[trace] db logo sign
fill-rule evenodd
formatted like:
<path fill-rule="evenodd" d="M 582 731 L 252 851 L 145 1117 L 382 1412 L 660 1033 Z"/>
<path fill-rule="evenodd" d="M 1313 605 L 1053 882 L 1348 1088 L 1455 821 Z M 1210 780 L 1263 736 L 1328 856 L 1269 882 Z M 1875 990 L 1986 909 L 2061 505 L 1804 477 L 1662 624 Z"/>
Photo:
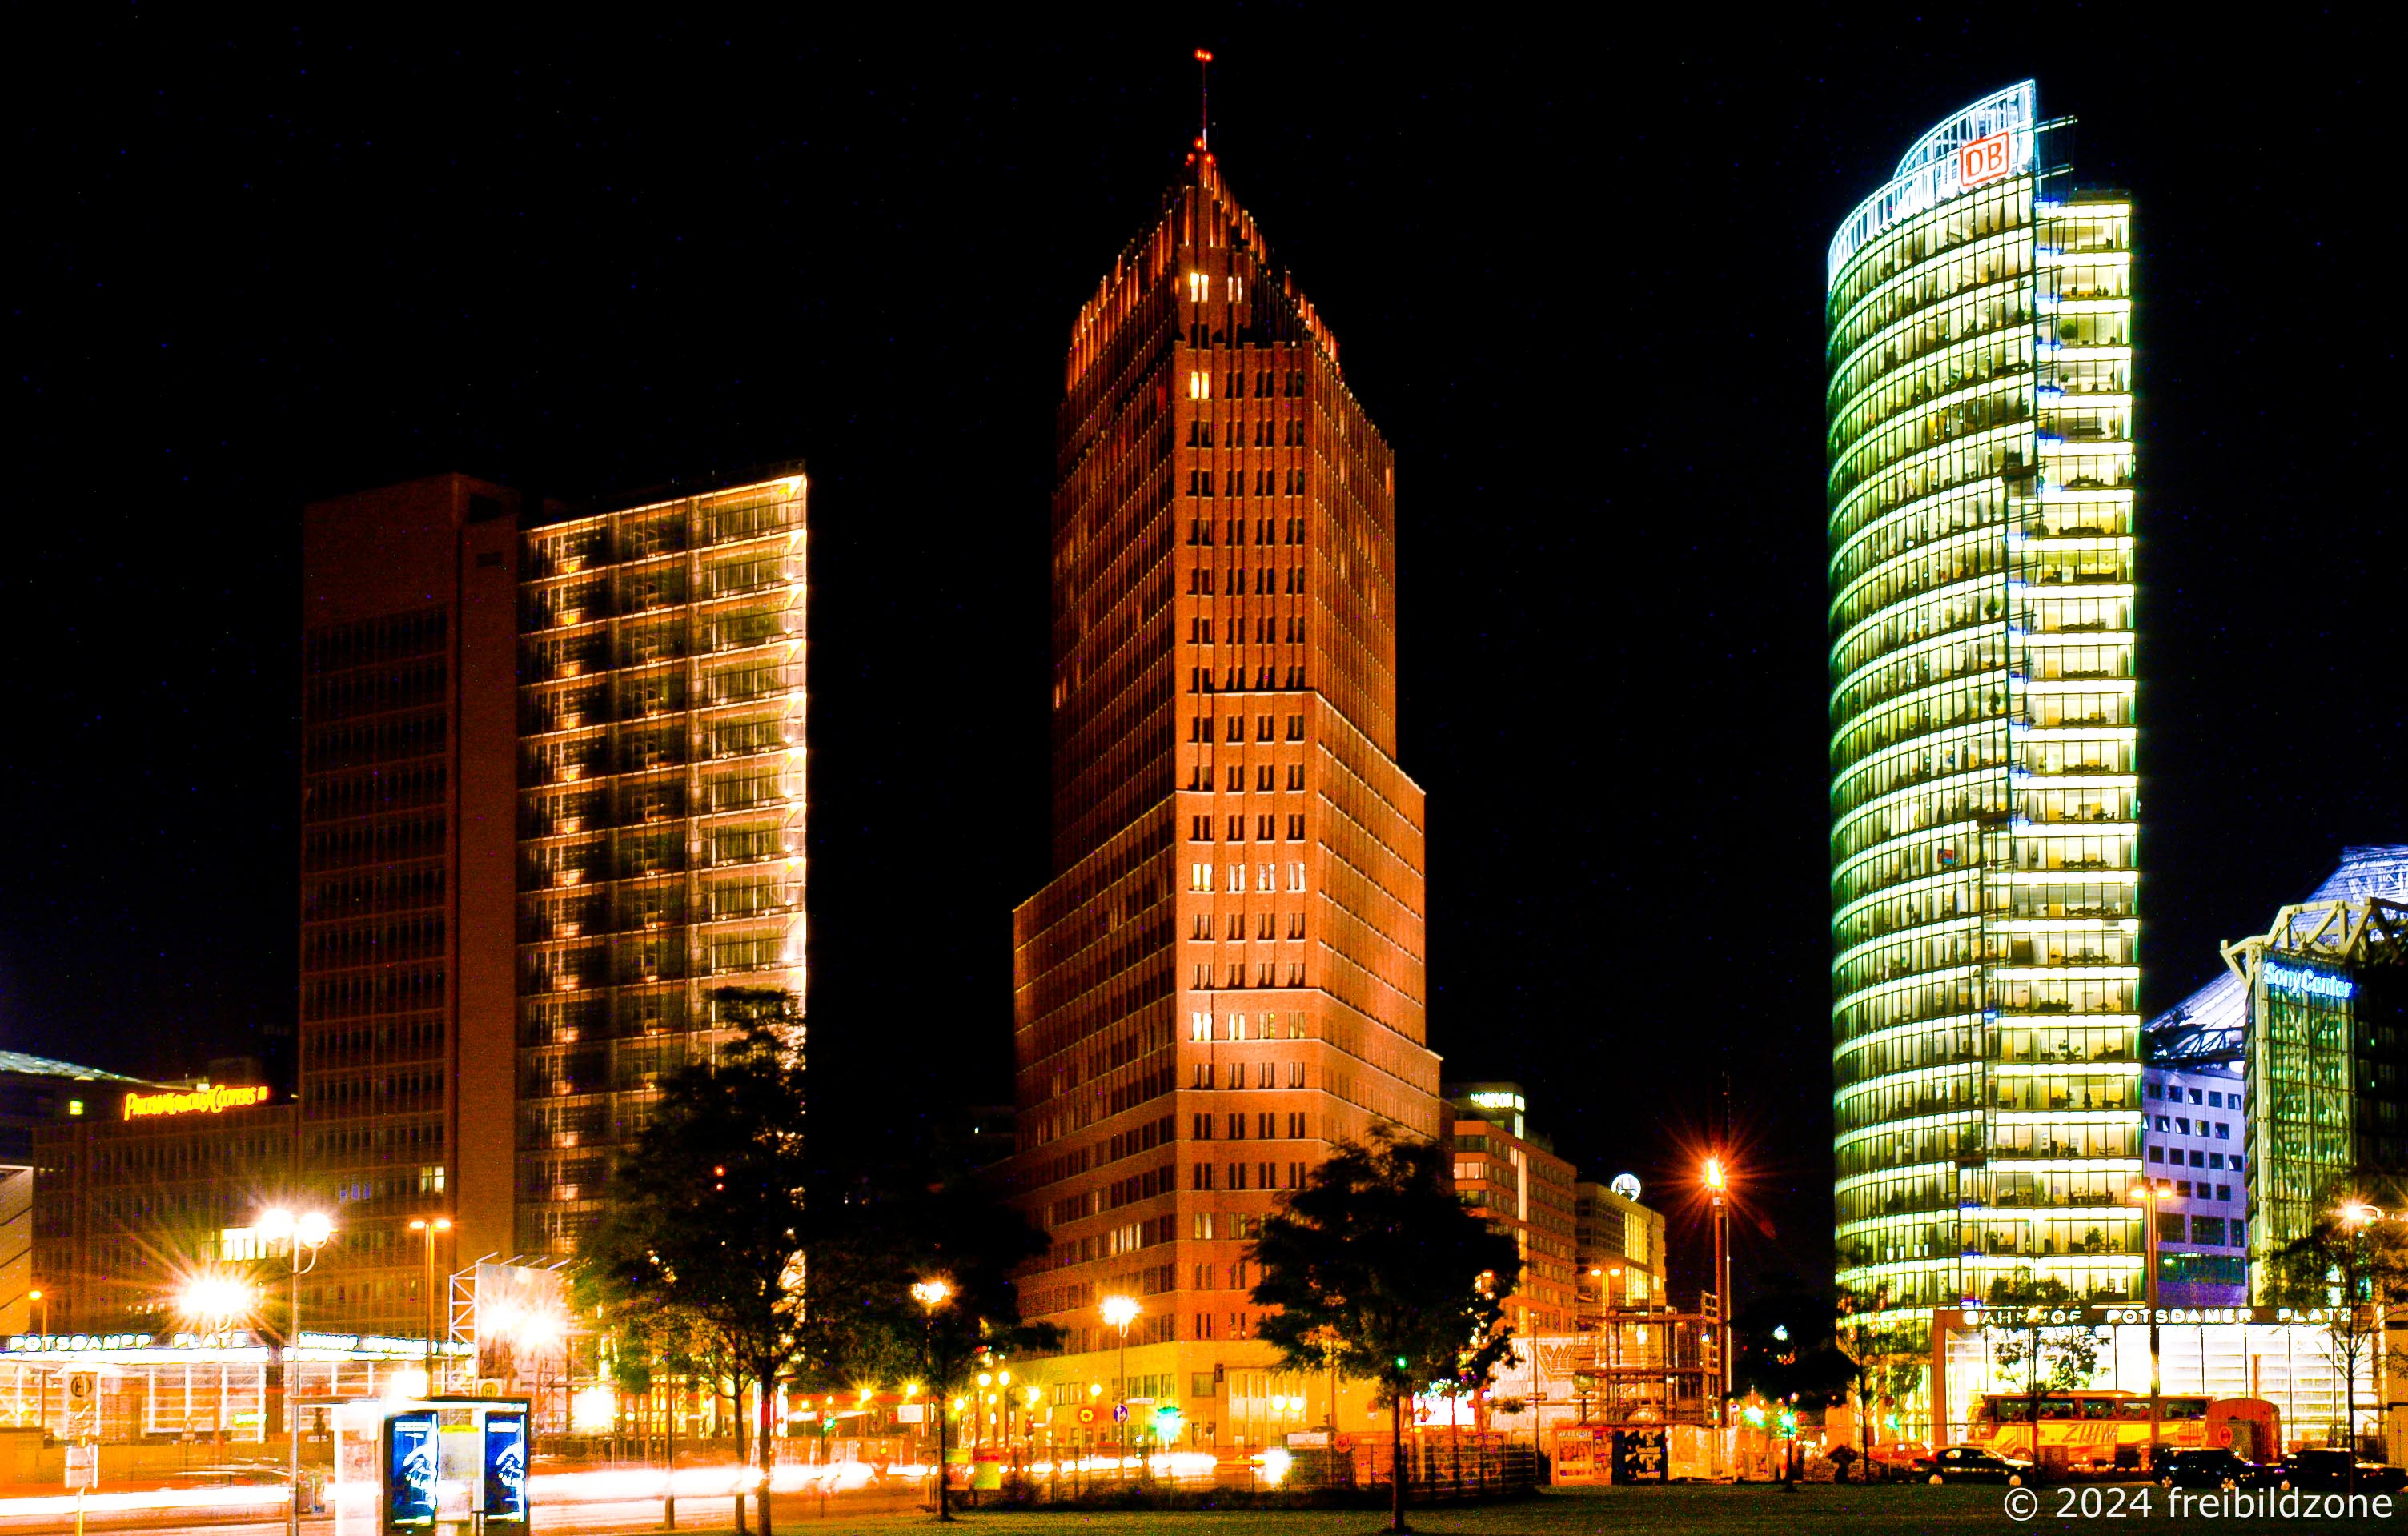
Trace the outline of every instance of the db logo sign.
<path fill-rule="evenodd" d="M 1960 188 L 1971 188 L 2009 175 L 2012 134 L 2002 132 L 1962 146 L 1958 151 L 1959 179 Z"/>
<path fill-rule="evenodd" d="M 1078 1408 L 1076 1416 L 1078 1424 L 1082 1426 L 1092 1426 L 1097 1422 L 1097 1413 L 1095 1407 L 1088 1405 L 1082 1405 Z"/>

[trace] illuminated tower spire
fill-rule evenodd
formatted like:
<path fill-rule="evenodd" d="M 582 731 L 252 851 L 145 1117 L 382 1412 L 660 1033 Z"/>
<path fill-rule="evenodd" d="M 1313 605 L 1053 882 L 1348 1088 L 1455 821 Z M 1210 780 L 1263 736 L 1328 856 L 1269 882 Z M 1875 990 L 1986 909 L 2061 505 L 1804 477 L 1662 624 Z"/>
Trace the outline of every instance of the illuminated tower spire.
<path fill-rule="evenodd" d="M 1197 49 L 1194 55 L 1199 65 L 1199 132 L 1197 143 L 1197 151 L 1209 153 L 1209 66 L 1214 56 L 1209 50 Z"/>
<path fill-rule="evenodd" d="M 1021 1279 L 1024 1313 L 1062 1327 L 1076 1360 L 1054 1369 L 1054 1380 L 1108 1380 L 1121 1369 L 1096 1309 L 1108 1296 L 1142 1297 L 1125 1369 L 1229 1444 L 1274 1427 L 1241 1424 L 1211 1384 L 1270 1369 L 1272 1352 L 1254 1340 L 1248 1244 L 1260 1221 L 1337 1142 L 1386 1124 L 1426 1138 L 1439 1132 L 1438 1060 L 1425 1046 L 1423 793 L 1397 764 L 1397 502 L 1393 454 L 1341 376 L 1336 342 L 1199 148 L 1147 230 L 1121 253 L 1070 330 L 1052 509 L 1054 878 L 1015 912 L 1016 1204 L 1048 1236 L 1049 1255 Z"/>

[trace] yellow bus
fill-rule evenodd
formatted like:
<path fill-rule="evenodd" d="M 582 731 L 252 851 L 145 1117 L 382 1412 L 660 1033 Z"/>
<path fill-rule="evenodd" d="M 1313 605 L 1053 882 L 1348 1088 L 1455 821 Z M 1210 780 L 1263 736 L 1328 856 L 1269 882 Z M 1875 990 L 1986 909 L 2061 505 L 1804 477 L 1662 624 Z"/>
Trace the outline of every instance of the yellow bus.
<path fill-rule="evenodd" d="M 2060 1459 L 2070 1469 L 2140 1466 L 2151 1439 L 2151 1406 L 2147 1395 L 2106 1390 L 2042 1393 L 2040 1401 L 2038 1456 L 2034 1452 L 2029 1394 L 1991 1392 L 1976 1398 L 1968 1439 L 2001 1456 L 2055 1463 Z M 2267 1459 L 2278 1454 L 2278 1423 L 2272 1404 L 2256 1399 L 2214 1399 L 2200 1394 L 2167 1394 L 2157 1399 L 2157 1443 L 2169 1450 L 2229 1446 L 2247 1459 Z"/>

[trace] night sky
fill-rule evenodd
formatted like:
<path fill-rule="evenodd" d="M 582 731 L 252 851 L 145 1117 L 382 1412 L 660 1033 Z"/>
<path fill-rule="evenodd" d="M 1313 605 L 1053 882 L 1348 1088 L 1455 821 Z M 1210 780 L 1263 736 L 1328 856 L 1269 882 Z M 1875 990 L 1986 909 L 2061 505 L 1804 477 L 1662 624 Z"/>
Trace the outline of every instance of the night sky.
<path fill-rule="evenodd" d="M 1398 453 L 1402 763 L 1429 791 L 1430 1030 L 1451 1078 L 1520 1077 L 1538 1127 L 1592 1174 L 1636 1170 L 1692 1242 L 1697 1220 L 1676 1188 L 1728 1097 L 1746 1175 L 1742 1270 L 1829 1272 L 1821 301 L 1829 232 L 1926 126 L 1993 88 L 2037 74 L 2044 112 L 2079 114 L 2078 179 L 2139 199 L 2146 1006 L 2165 1008 L 2217 969 L 2215 948 L 2306 892 L 2345 842 L 2408 840 L 2401 720 L 2397 122 L 2377 117 L 2393 45 L 2304 9 L 2222 41 L 2066 7 L 2068 36 L 2028 43 L 2057 12 L 1751 28 L 1719 12 L 1701 32 L 1354 32 L 1287 7 L 1238 7 L 1194 33 L 950 29 L 848 40 L 813 26 L 762 32 L 204 32 L 143 11 L 22 42 L 11 94 L 11 556 L 0 567 L 19 661 L 0 748 L 13 810 L 0 825 L 0 1044 L 128 1070 L 191 1070 L 294 1010 L 298 508 L 305 500 L 454 468 L 577 500 L 802 457 L 813 474 L 811 1012 L 820 1125 L 873 1149 L 964 1103 L 1009 1098 L 1010 911 L 1046 878 L 1047 530 L 1054 406 L 1075 309 L 1155 208 L 1195 130 L 1195 46 L 1214 48 L 1213 143 L 1234 188 L 1340 337 L 1347 379 Z"/>

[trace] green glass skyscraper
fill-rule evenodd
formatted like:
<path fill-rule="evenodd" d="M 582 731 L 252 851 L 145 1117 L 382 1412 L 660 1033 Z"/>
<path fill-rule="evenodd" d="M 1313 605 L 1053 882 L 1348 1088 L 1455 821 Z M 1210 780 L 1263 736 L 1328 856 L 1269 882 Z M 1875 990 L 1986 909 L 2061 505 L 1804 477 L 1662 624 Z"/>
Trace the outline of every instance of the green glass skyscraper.
<path fill-rule="evenodd" d="M 2079 1298 L 2138 1299 L 2143 1265 L 2141 1212 L 2126 1197 L 2140 1170 L 2134 678 L 2132 208 L 2126 196 L 2071 190 L 2069 120 L 2042 122 L 2028 80 L 1983 99 L 1928 132 L 1840 229 L 1829 249 L 1827 311 L 1836 1220 L 1841 1283 L 1859 1328 L 1879 1328 L 1903 1358 L 1921 1346 L 1932 1309 L 2054 1282 Z"/>

